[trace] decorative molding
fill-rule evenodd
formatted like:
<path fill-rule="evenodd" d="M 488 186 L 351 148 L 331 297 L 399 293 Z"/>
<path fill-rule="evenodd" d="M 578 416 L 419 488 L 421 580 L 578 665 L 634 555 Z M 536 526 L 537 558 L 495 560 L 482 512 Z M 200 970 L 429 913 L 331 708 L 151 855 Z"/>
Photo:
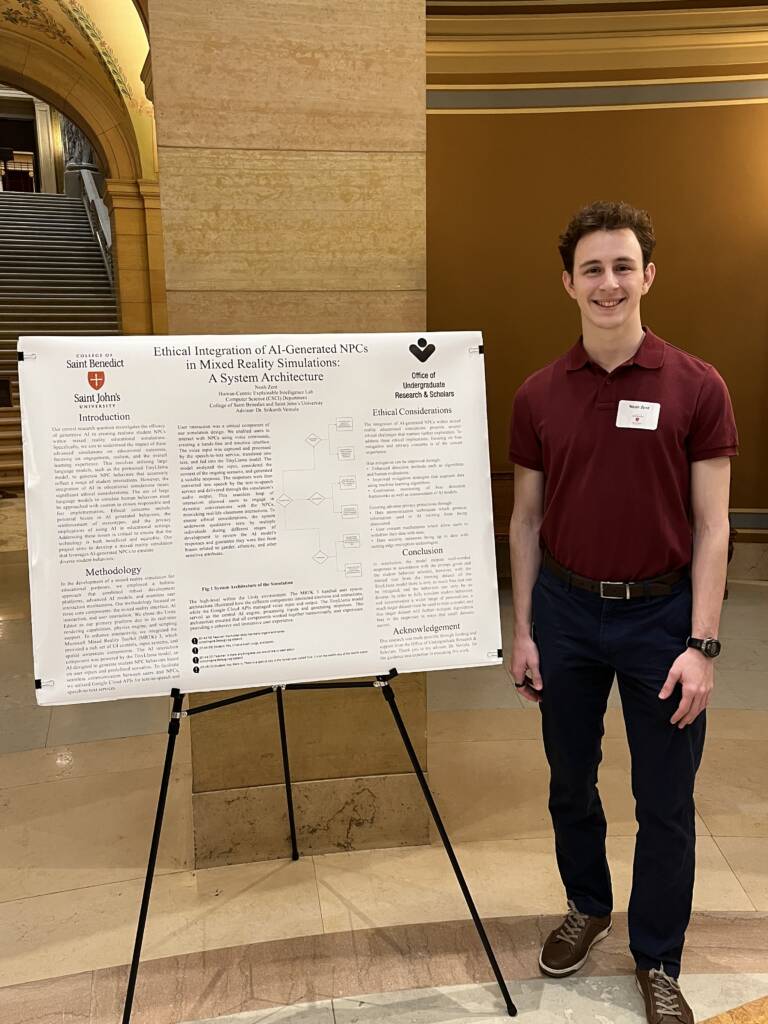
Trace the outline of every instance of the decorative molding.
<path fill-rule="evenodd" d="M 613 13 L 463 16 L 436 16 L 427 18 L 427 85 L 450 83 L 456 88 L 496 76 L 509 75 L 512 81 L 524 76 L 545 85 L 550 77 L 567 75 L 575 81 L 589 79 L 597 73 L 611 73 L 620 80 L 623 72 L 647 71 L 646 77 L 685 77 L 685 69 L 697 69 L 699 76 L 711 67 L 714 72 L 736 65 L 745 69 L 754 66 L 756 72 L 768 71 L 768 4 L 691 12 L 675 10 L 653 11 L 636 10 Z"/>
<path fill-rule="evenodd" d="M 747 8 L 764 6 L 760 0 L 741 0 L 731 5 L 721 0 L 426 0 L 427 17 L 444 15 L 476 17 L 482 15 L 537 16 L 568 13 L 622 13 L 642 11 L 685 11 L 689 13 L 714 9 L 729 10 L 735 7 Z"/>
<path fill-rule="evenodd" d="M 601 110 L 615 108 L 649 108 L 749 102 L 768 103 L 768 78 L 762 77 L 756 80 L 640 83 L 585 84 L 553 85 L 536 88 L 444 88 L 429 90 L 427 97 L 427 112 L 499 112 Z"/>
<path fill-rule="evenodd" d="M 145 87 L 145 95 L 150 102 L 154 102 L 153 89 L 153 83 L 151 57 L 151 52 L 149 52 L 140 73 L 140 77 Z"/>
<path fill-rule="evenodd" d="M 133 100 L 133 94 L 130 86 L 117 58 L 98 27 L 82 4 L 77 0 L 56 0 L 60 8 L 74 24 L 106 71 L 114 88 L 120 96 L 128 100 Z"/>
<path fill-rule="evenodd" d="M 54 42 L 58 42 L 74 48 L 74 43 L 64 27 L 59 24 L 43 6 L 42 0 L 13 0 L 17 7 L 6 7 L 0 12 L 4 20 L 15 26 L 24 26 L 41 32 Z"/>

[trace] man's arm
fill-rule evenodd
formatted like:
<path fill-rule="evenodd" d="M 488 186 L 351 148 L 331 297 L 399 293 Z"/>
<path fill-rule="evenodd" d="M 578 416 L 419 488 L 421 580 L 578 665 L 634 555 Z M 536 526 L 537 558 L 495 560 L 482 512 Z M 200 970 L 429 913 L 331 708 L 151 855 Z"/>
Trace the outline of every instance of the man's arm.
<path fill-rule="evenodd" d="M 532 684 L 519 689 L 522 696 L 532 701 L 540 700 L 539 692 L 542 688 L 538 651 L 531 636 L 532 608 L 531 593 L 540 569 L 541 555 L 539 544 L 539 533 L 543 515 L 544 473 L 516 465 L 514 483 L 514 507 L 509 530 L 514 616 L 513 648 L 509 666 L 514 682 L 522 683 L 528 670 Z"/>
<path fill-rule="evenodd" d="M 730 458 L 724 457 L 691 463 L 691 493 L 693 520 L 692 588 L 693 596 L 691 635 L 702 638 L 717 637 L 727 572 L 727 556 L 730 527 L 728 517 L 730 476 Z M 659 697 L 666 700 L 680 681 L 683 693 L 678 709 L 669 721 L 681 728 L 691 724 L 707 705 L 714 682 L 714 662 L 697 650 L 688 649 L 674 661 Z"/>
<path fill-rule="evenodd" d="M 691 469 L 691 485 L 693 520 L 693 552 L 692 571 L 693 603 L 691 636 L 717 638 L 727 573 L 727 557 L 730 528 L 728 517 L 730 478 L 730 457 L 693 462 Z"/>

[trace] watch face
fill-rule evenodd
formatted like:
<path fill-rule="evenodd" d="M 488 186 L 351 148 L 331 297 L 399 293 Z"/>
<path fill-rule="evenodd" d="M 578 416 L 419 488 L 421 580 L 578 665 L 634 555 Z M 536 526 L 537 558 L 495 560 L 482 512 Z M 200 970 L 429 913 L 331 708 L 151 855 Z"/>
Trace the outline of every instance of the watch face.
<path fill-rule="evenodd" d="M 703 651 L 708 657 L 713 658 L 719 656 L 721 649 L 721 642 L 715 639 L 707 639 L 703 645 Z"/>

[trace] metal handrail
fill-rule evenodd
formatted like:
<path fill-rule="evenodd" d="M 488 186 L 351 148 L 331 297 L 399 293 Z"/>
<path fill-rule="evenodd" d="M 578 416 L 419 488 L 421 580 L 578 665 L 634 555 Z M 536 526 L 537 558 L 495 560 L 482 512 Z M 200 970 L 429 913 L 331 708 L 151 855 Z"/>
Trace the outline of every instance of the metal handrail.
<path fill-rule="evenodd" d="M 111 228 L 108 211 L 98 191 L 91 171 L 81 168 L 80 173 L 82 185 L 82 197 L 92 232 L 99 246 L 111 287 L 114 287 Z"/>

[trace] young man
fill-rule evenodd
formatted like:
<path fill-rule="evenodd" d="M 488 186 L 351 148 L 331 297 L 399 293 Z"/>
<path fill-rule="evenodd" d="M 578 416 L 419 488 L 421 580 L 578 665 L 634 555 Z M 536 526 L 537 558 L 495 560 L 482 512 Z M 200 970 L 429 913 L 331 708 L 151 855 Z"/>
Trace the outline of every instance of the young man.
<path fill-rule="evenodd" d="M 705 709 L 712 691 L 719 621 L 726 578 L 730 457 L 737 454 L 737 433 L 726 385 L 711 365 L 667 343 L 642 326 L 639 303 L 654 281 L 653 230 L 648 214 L 622 203 L 598 202 L 578 212 L 560 239 L 564 287 L 580 308 L 582 336 L 573 349 L 523 382 L 514 399 L 510 456 L 515 465 L 515 503 L 510 529 L 514 606 L 514 637 L 510 669 L 519 693 L 540 706 L 545 749 L 551 774 L 549 806 L 554 825 L 557 861 L 568 899 L 568 915 L 544 942 L 539 963 L 544 974 L 561 978 L 578 970 L 611 926 L 612 890 L 605 850 L 606 823 L 596 784 L 607 699 L 616 674 L 632 761 L 632 784 L 638 824 L 628 921 L 631 950 L 649 1024 L 694 1024 L 677 979 L 692 900 L 695 838 L 693 788 L 705 736 Z"/>

